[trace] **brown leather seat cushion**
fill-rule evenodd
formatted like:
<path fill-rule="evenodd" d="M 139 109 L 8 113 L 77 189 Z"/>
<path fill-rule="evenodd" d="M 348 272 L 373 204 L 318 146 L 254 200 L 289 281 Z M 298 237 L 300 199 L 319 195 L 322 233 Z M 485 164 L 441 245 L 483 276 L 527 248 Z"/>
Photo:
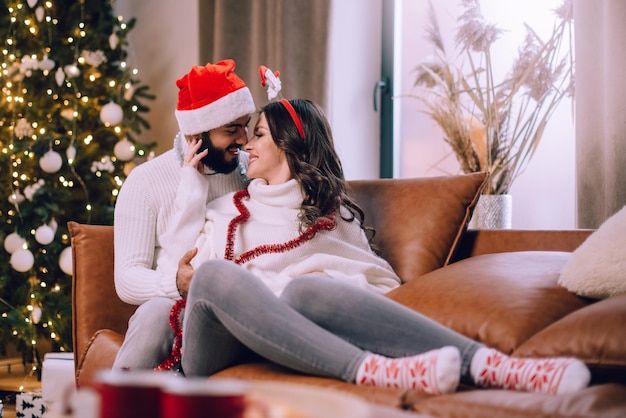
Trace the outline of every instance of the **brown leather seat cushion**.
<path fill-rule="evenodd" d="M 613 381 L 620 381 L 626 384 L 626 294 L 620 294 L 601 300 L 570 314 L 547 327 L 532 337 L 513 353 L 517 356 L 575 356 L 583 360 L 591 368 L 594 382 Z"/>
<path fill-rule="evenodd" d="M 569 292 L 557 284 L 558 273 L 571 254 L 563 252 L 522 251 L 518 252 L 490 254 L 473 257 L 458 262 L 424 275 L 386 294 L 391 298 L 471 338 L 510 354 L 529 338 L 549 325 L 576 310 L 586 306 L 591 302 Z"/>

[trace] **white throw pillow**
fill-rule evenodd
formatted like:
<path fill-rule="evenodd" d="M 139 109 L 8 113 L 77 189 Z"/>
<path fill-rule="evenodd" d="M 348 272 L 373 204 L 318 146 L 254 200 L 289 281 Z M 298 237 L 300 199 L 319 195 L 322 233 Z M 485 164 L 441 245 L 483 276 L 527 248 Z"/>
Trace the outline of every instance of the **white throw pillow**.
<path fill-rule="evenodd" d="M 581 244 L 573 253 L 571 257 L 561 270 L 558 283 L 572 292 L 579 295 L 592 298 L 601 299 L 620 293 L 626 292 L 626 205 L 624 207 L 608 219 Z"/>

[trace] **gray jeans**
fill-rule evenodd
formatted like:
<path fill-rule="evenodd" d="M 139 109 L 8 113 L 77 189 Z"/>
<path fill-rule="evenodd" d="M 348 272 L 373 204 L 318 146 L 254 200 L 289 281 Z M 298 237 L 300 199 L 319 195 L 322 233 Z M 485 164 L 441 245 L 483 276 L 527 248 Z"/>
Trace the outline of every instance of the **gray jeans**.
<path fill-rule="evenodd" d="M 163 297 L 148 300 L 138 307 L 130 319 L 124 341 L 115 359 L 113 369 L 129 369 L 133 370 L 144 369 L 153 369 L 166 360 L 171 352 L 174 340 L 174 334 L 169 322 L 169 316 L 175 300 Z"/>
<path fill-rule="evenodd" d="M 212 260 L 200 266 L 196 271 L 190 288 L 184 315 L 182 368 L 187 376 L 208 376 L 242 361 L 248 350 L 286 367 L 309 374 L 332 377 L 350 382 L 354 381 L 358 367 L 368 352 L 394 357 L 411 356 L 448 345 L 458 346 L 462 356 L 462 377 L 467 381 L 471 358 L 482 345 L 432 320 L 381 295 L 321 275 L 300 277 L 293 280 L 278 299 L 257 277 L 230 261 Z"/>

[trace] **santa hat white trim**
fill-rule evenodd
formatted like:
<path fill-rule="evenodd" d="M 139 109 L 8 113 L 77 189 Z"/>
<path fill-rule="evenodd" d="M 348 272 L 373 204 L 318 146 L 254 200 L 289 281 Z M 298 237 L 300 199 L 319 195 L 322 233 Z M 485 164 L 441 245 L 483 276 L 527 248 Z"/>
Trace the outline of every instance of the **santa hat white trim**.
<path fill-rule="evenodd" d="M 200 108 L 189 110 L 175 110 L 175 115 L 177 119 L 180 131 L 186 135 L 193 135 L 212 130 L 254 112 L 255 108 L 251 93 L 248 87 L 243 87 L 211 103 Z"/>

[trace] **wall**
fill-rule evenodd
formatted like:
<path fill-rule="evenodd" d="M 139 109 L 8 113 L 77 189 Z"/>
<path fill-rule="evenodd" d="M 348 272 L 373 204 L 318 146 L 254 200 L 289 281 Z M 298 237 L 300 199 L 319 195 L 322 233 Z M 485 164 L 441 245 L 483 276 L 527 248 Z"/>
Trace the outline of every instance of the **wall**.
<path fill-rule="evenodd" d="M 127 21 L 134 17 L 137 21 L 135 27 L 129 34 L 129 64 L 139 70 L 138 77 L 142 83 L 148 85 L 152 94 L 156 95 L 156 100 L 144 102 L 151 109 L 146 117 L 152 128 L 142 133 L 140 140 L 144 142 L 159 142 L 155 154 L 160 154 L 170 148 L 178 129 L 174 113 L 177 97 L 176 80 L 188 72 L 192 65 L 198 65 L 199 49 L 198 30 L 199 26 L 198 15 L 198 0 L 181 0 L 174 2 L 163 0 L 154 0 L 147 2 L 127 0 L 116 0 L 115 11 Z"/>
<path fill-rule="evenodd" d="M 533 159 L 523 174 L 516 180 L 510 192 L 513 196 L 513 229 L 569 229 L 575 227 L 576 208 L 575 203 L 575 151 L 573 109 L 570 100 L 562 104 L 551 120 Z M 403 7 L 402 18 L 400 75 L 401 80 L 396 79 L 396 107 L 401 121 L 395 140 L 400 144 L 398 170 L 403 177 L 444 175 L 458 172 L 458 164 L 441 137 L 441 132 L 428 117 L 420 112 L 417 101 L 406 97 L 412 90 L 414 69 L 422 60 L 432 53 L 432 48 L 424 39 L 427 16 L 427 0 L 400 1 Z M 536 0 L 514 1 L 480 0 L 485 18 L 508 30 L 496 43 L 497 48 L 493 55 L 504 63 L 503 71 L 508 68 L 523 36 L 522 22 L 526 21 L 545 38 L 553 22 L 551 10 L 560 4 L 560 0 Z M 441 0 L 434 3 L 444 37 L 449 33 L 448 45 L 455 45 L 453 40 L 458 0 Z"/>

